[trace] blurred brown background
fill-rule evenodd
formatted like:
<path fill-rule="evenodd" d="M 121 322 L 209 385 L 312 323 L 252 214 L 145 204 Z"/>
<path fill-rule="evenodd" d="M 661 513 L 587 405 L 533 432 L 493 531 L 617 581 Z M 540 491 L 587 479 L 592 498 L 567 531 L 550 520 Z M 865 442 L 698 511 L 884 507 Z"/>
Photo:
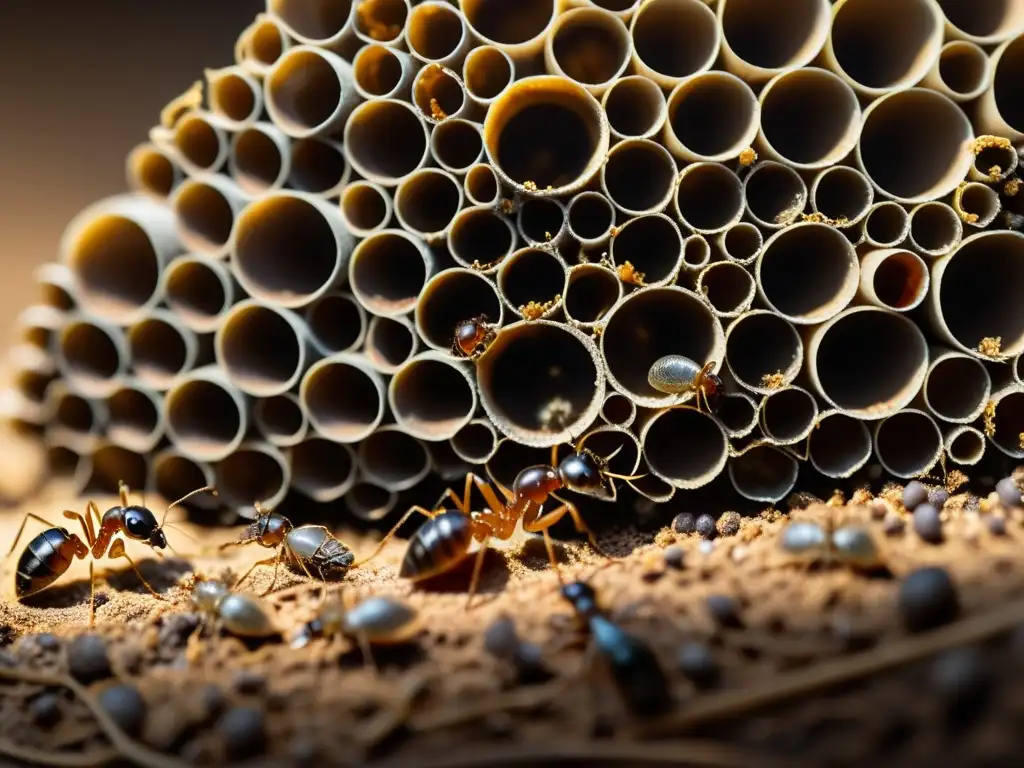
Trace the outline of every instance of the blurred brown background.
<path fill-rule="evenodd" d="M 145 138 L 164 104 L 202 76 L 203 68 L 231 65 L 236 36 L 265 6 L 265 0 L 64 0 L 54 3 L 37 0 L 1 0 L 0 5 L 0 96 L 0 275 L 0 324 L 7 340 L 18 312 L 36 297 L 31 273 L 39 263 L 54 259 L 63 228 L 77 212 L 95 200 L 125 190 L 124 159 L 130 148 Z"/>

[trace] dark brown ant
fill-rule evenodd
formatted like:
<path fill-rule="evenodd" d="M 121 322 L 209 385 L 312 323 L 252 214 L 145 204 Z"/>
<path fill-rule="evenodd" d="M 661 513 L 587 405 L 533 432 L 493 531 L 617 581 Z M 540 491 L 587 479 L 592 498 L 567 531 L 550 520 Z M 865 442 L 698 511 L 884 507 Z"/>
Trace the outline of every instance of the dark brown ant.
<path fill-rule="evenodd" d="M 662 393 L 684 395 L 693 392 L 698 406 L 703 402 L 709 414 L 715 414 L 725 386 L 720 377 L 713 372 L 715 362 L 711 361 L 702 366 L 682 355 L 666 355 L 656 361 L 649 370 L 648 381 L 651 387 Z"/>
<path fill-rule="evenodd" d="M 95 586 L 94 561 L 104 557 L 126 559 L 144 586 L 158 599 L 163 599 L 143 577 L 136 564 L 126 552 L 123 538 L 113 538 L 120 535 L 132 540 L 144 542 L 156 551 L 168 547 L 163 528 L 175 526 L 165 523 L 168 512 L 196 494 L 206 492 L 217 493 L 211 485 L 197 489 L 168 506 L 159 524 L 154 513 L 144 505 L 128 505 L 129 488 L 119 481 L 120 504 L 109 509 L 101 515 L 95 502 L 88 501 L 86 515 L 68 509 L 63 512 L 63 517 L 80 522 L 85 539 L 32 513 L 26 514 L 5 559 L 13 553 L 29 519 L 33 519 L 49 527 L 29 542 L 18 560 L 15 582 L 17 600 L 36 594 L 52 584 L 69 569 L 75 558 L 84 559 L 89 558 L 90 586 L 89 626 L 95 622 Z"/>
<path fill-rule="evenodd" d="M 412 507 L 384 537 L 373 552 L 356 565 L 361 565 L 376 556 L 414 512 L 429 518 L 411 538 L 399 571 L 399 577 L 418 582 L 451 570 L 472 552 L 473 544 L 478 545 L 466 606 L 471 603 L 477 587 L 485 553 L 490 539 L 510 541 L 520 526 L 525 533 L 542 533 L 550 562 L 560 576 L 549 528 L 569 513 L 578 532 L 585 534 L 594 550 L 604 555 L 593 534 L 583 520 L 576 505 L 556 495 L 563 488 L 612 502 L 617 494 L 612 478 L 630 481 L 643 476 L 624 476 L 609 472 L 607 463 L 614 455 L 602 458 L 583 447 L 584 438 L 567 457 L 558 462 L 558 446 L 553 446 L 551 464 L 527 467 L 518 474 L 510 491 L 491 476 L 493 483 L 507 499 L 503 504 L 489 483 L 471 473 L 467 475 L 462 499 L 450 488 L 446 489 L 431 510 L 418 505 Z M 483 510 L 473 511 L 470 507 L 470 494 L 475 485 L 488 506 Z M 542 507 L 551 497 L 561 504 L 546 513 Z M 454 503 L 456 510 L 443 509 L 447 498 Z"/>
<path fill-rule="evenodd" d="M 467 358 L 474 358 L 479 356 L 495 339 L 497 335 L 494 325 L 490 323 L 486 315 L 480 315 L 471 319 L 458 323 L 454 329 L 452 351 L 456 355 Z"/>
<path fill-rule="evenodd" d="M 260 596 L 269 594 L 277 581 L 279 567 L 282 559 L 286 559 L 287 566 L 295 572 L 302 572 L 312 581 L 317 580 L 310 569 L 316 571 L 321 581 L 344 574 L 353 564 L 355 557 L 350 548 L 338 539 L 324 526 L 309 525 L 293 526 L 290 520 L 279 513 L 263 508 L 258 501 L 254 506 L 258 516 L 242 533 L 238 540 L 221 545 L 218 550 L 255 543 L 263 547 L 277 550 L 274 556 L 256 562 L 237 580 L 232 589 L 236 590 L 257 566 L 275 564 L 272 583 Z"/>

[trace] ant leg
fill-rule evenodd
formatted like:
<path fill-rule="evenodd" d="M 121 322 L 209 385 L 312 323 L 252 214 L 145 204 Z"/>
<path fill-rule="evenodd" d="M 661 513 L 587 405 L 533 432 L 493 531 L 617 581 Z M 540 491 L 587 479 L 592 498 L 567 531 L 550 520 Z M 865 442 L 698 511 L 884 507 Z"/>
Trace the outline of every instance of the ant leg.
<path fill-rule="evenodd" d="M 90 558 L 89 565 L 90 593 L 89 614 L 89 625 L 90 627 L 94 626 L 95 620 L 95 583 L 94 560 Z"/>
<path fill-rule="evenodd" d="M 577 507 L 571 502 L 565 500 L 553 494 L 550 495 L 562 504 L 562 507 L 557 508 L 550 513 L 552 515 L 559 512 L 564 509 L 572 518 L 577 531 L 586 535 L 591 546 L 596 552 L 607 559 L 612 560 L 617 559 L 605 552 L 598 544 L 595 536 L 583 520 Z"/>
<path fill-rule="evenodd" d="M 130 504 L 128 499 L 129 489 L 123 480 L 119 480 L 118 489 L 121 507 L 126 507 Z"/>
<path fill-rule="evenodd" d="M 59 527 L 41 517 L 32 513 L 26 513 L 9 550 L 4 557 L 5 562 L 14 551 L 29 519 L 33 519 L 49 528 Z"/>
<path fill-rule="evenodd" d="M 500 501 L 491 486 L 481 479 L 474 476 L 474 481 L 478 489 L 493 513 L 498 514 L 508 506 Z M 495 482 L 509 501 L 512 501 L 514 494 L 510 491 L 499 484 Z"/>
<path fill-rule="evenodd" d="M 439 510 L 430 511 L 420 505 L 415 505 L 408 510 L 396 524 L 381 540 L 371 554 L 364 558 L 355 562 L 351 567 L 354 568 L 361 566 L 378 555 L 383 549 L 388 542 L 414 513 L 418 513 L 432 520 L 437 515 Z"/>
<path fill-rule="evenodd" d="M 274 558 L 274 569 L 271 584 L 258 596 L 262 597 L 272 592 L 277 580 L 283 553 L 286 545 L 282 544 L 278 549 L 275 557 Z"/>
<path fill-rule="evenodd" d="M 358 644 L 363 659 L 364 665 L 372 669 L 375 675 L 379 675 L 379 669 L 373 656 L 371 646 L 365 634 L 361 632 L 356 635 L 357 646 Z"/>
<path fill-rule="evenodd" d="M 541 530 L 549 559 L 560 585 L 564 585 L 564 583 L 558 561 L 555 553 L 553 541 L 547 527 Z"/>
<path fill-rule="evenodd" d="M 87 518 L 84 517 L 79 513 L 72 510 L 65 510 L 62 515 L 69 520 L 77 520 L 80 524 L 86 539 L 87 544 L 91 547 L 95 539 L 95 535 L 91 525 L 87 525 Z"/>
<path fill-rule="evenodd" d="M 238 588 L 258 565 L 268 565 L 274 563 L 277 559 L 277 555 L 272 557 L 257 561 L 251 565 L 249 569 L 238 579 L 232 587 L 232 591 L 238 590 Z"/>
<path fill-rule="evenodd" d="M 489 539 L 484 539 L 481 543 L 475 559 L 466 605 L 466 609 L 469 609 L 478 586 L 484 560 L 488 546 Z"/>
<path fill-rule="evenodd" d="M 137 565 L 127 553 L 125 549 L 123 540 L 119 539 L 114 539 L 107 554 L 111 559 L 122 558 L 126 559 L 142 583 L 153 596 L 160 600 L 165 600 L 167 599 L 158 593 L 154 589 L 143 576 L 139 570 Z"/>

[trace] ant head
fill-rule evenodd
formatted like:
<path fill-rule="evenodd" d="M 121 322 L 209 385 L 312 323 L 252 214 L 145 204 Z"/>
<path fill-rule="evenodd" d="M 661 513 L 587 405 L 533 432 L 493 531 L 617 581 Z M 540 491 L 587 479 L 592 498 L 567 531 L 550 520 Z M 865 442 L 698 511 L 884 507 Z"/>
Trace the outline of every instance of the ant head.
<path fill-rule="evenodd" d="M 161 526 L 158 522 L 153 512 L 144 506 L 129 506 L 122 508 L 124 527 L 124 532 L 130 539 L 145 541 L 155 548 L 163 549 L 168 546 Z"/>
<path fill-rule="evenodd" d="M 566 488 L 587 495 L 600 498 L 609 498 L 612 492 L 606 484 L 605 475 L 608 467 L 604 461 L 590 450 L 583 448 L 567 456 L 559 465 L 559 470 Z"/>

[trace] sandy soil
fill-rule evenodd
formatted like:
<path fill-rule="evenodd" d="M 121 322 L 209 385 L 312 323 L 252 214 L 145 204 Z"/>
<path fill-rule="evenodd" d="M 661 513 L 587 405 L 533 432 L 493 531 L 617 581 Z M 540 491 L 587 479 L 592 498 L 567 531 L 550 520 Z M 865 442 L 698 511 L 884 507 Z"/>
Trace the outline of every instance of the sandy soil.
<path fill-rule="evenodd" d="M 466 611 L 468 567 L 417 590 L 395 575 L 405 547 L 400 540 L 340 582 L 348 599 L 383 593 L 400 596 L 421 613 L 424 628 L 411 645 L 374 650 L 376 669 L 363 663 L 358 647 L 346 640 L 318 640 L 300 651 L 281 641 L 247 642 L 208 629 L 193 637 L 189 591 L 192 570 L 214 576 L 228 567 L 237 574 L 268 552 L 256 546 L 236 549 L 230 559 L 197 555 L 197 545 L 172 529 L 167 537 L 182 559 L 154 560 L 142 544 L 127 547 L 163 599 L 151 597 L 131 571 L 103 561 L 95 631 L 105 642 L 111 665 L 85 687 L 67 674 L 70 642 L 87 631 L 88 567 L 79 561 L 56 586 L 20 604 L 11 600 L 13 559 L 6 563 L 0 623 L 0 755 L 44 765 L 99 765 L 119 758 L 138 765 L 340 765 L 593 765 L 926 765 L 942 756 L 963 765 L 1006 765 L 1024 709 L 1019 682 L 1024 635 L 1008 640 L 1010 630 L 1024 623 L 1024 528 L 1012 519 L 1006 536 L 994 536 L 960 496 L 946 505 L 945 544 L 927 545 L 910 530 L 894 537 L 883 533 L 884 504 L 810 507 L 792 512 L 793 519 L 860 520 L 871 526 L 890 571 L 863 576 L 835 564 L 808 568 L 780 557 L 777 536 L 787 521 L 775 513 L 745 519 L 738 534 L 705 545 L 693 534 L 617 532 L 601 537 L 602 547 L 625 557 L 611 565 L 574 541 L 561 547 L 564 577 L 589 578 L 614 619 L 653 648 L 672 680 L 673 710 L 661 718 L 633 717 L 560 596 L 542 546 L 530 541 L 521 551 L 488 557 L 479 602 Z M 930 633 L 907 635 L 896 602 L 900 579 L 914 568 L 931 564 L 947 565 L 959 592 L 962 620 Z M 1004 715 L 981 721 L 954 713 L 961 727 L 952 728 L 935 654 L 966 643 L 984 643 L 984 658 L 1005 682 L 973 709 Z M 511 663 L 494 657 L 484 647 L 484 632 L 499 616 L 511 616 L 521 639 L 538 645 L 548 675 L 522 682 Z M 283 571 L 282 589 L 267 598 L 286 634 L 315 613 L 320 588 Z M 62 508 L 82 509 L 84 502 L 50 490 L 0 518 L 0 541 L 10 542 L 26 511 L 60 524 Z M 692 640 L 706 645 L 720 668 L 720 681 L 707 690 L 697 689 L 679 670 L 678 649 Z M 135 687 L 146 704 L 141 717 L 111 716 L 98 704 L 105 690 L 119 681 Z M 729 596 L 737 602 L 736 619 L 716 620 L 707 609 L 708 596 Z M 208 547 L 237 536 L 238 529 L 214 533 L 186 524 L 182 528 Z M 270 583 L 271 567 L 260 567 L 244 589 L 260 591 Z M 666 566 L 663 548 L 676 543 L 685 551 L 681 568 Z M 370 551 L 372 539 L 346 539 L 358 554 Z M 954 684 L 958 693 L 971 689 L 972 679 Z"/>

